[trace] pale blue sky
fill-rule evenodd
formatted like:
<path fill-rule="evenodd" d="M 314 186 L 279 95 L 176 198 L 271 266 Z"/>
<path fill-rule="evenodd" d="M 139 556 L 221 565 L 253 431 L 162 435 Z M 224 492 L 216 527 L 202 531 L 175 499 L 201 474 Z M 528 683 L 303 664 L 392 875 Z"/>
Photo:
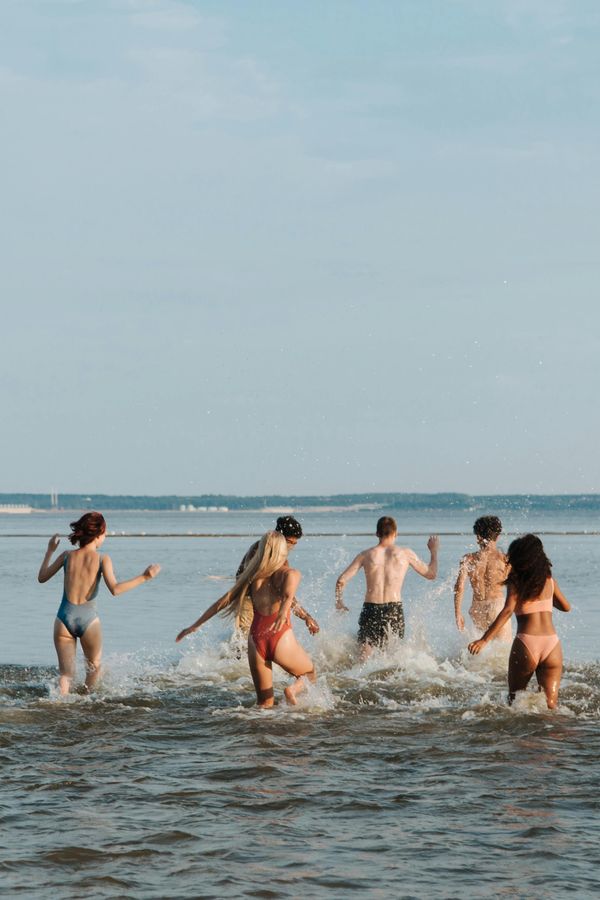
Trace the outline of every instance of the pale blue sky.
<path fill-rule="evenodd" d="M 598 281 L 600 8 L 596 2 L 554 0 L 359 2 L 198 2 L 194 0 L 5 0 L 0 8 L 1 229 L 4 323 L 0 373 L 3 401 L 0 489 L 123 493 L 437 491 L 553 493 L 599 491 L 598 361 L 600 348 Z"/>

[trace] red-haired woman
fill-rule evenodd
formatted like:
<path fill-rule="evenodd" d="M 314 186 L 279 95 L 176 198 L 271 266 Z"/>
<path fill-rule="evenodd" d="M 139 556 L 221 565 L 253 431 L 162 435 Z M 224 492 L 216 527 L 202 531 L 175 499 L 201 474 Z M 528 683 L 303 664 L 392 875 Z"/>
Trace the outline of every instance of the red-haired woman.
<path fill-rule="evenodd" d="M 468 650 L 473 654 L 478 654 L 488 641 L 494 638 L 515 612 L 517 618 L 518 630 L 511 649 L 508 671 L 509 702 L 513 701 L 517 691 L 524 690 L 535 672 L 540 690 L 545 691 L 548 708 L 557 707 L 563 659 L 561 644 L 552 622 L 552 607 L 565 612 L 570 611 L 570 605 L 551 575 L 552 564 L 545 553 L 541 540 L 533 534 L 528 534 L 511 542 L 508 551 L 509 574 L 505 583 L 508 589 L 505 606 L 480 639 L 469 644 Z"/>
<path fill-rule="evenodd" d="M 161 568 L 158 564 L 149 565 L 141 575 L 124 582 L 117 582 L 110 557 L 106 555 L 102 556 L 97 552 L 106 537 L 106 524 L 103 516 L 98 512 L 88 512 L 70 525 L 71 533 L 68 538 L 73 545 L 79 545 L 79 549 L 63 552 L 52 563 L 50 560 L 60 541 L 59 535 L 54 535 L 50 540 L 38 574 L 38 582 L 45 583 L 64 567 L 64 582 L 63 595 L 54 626 L 54 642 L 58 657 L 59 669 L 59 689 L 61 694 L 68 694 L 74 674 L 77 639 L 79 639 L 86 661 L 87 674 L 85 684 L 88 691 L 93 688 L 99 675 L 102 650 L 102 633 L 95 600 L 102 575 L 111 594 L 115 596 L 132 589 L 156 576 Z"/>

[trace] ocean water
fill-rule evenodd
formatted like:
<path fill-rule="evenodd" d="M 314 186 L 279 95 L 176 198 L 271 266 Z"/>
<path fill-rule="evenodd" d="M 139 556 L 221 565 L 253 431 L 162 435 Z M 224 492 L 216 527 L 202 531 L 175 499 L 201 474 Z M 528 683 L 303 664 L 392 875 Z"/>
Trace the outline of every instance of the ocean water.
<path fill-rule="evenodd" d="M 174 645 L 174 636 L 222 592 L 251 540 L 272 525 L 273 517 L 252 513 L 114 513 L 107 517 L 111 536 L 104 545 L 120 578 L 130 577 L 155 560 L 164 567 L 158 579 L 116 599 L 101 589 L 99 603 L 105 641 L 104 678 L 95 696 L 57 697 L 52 625 L 62 590 L 61 575 L 41 586 L 35 577 L 50 534 L 67 532 L 69 515 L 0 516 L 0 570 L 4 615 L 0 652 L 0 756 L 3 787 L 0 802 L 0 887 L 8 897 L 109 898 L 282 897 L 593 897 L 600 891 L 597 788 L 600 766 L 600 666 L 598 661 L 600 536 L 594 514 L 516 510 L 503 517 L 507 533 L 541 532 L 558 581 L 574 608 L 569 615 L 554 614 L 566 657 L 559 709 L 549 713 L 533 686 L 509 709 L 505 703 L 507 647 L 497 644 L 475 659 L 465 651 L 469 638 L 454 628 L 452 589 L 459 557 L 473 546 L 469 513 L 423 512 L 399 515 L 400 540 L 425 557 L 429 531 L 442 533 L 439 580 L 431 583 L 410 572 L 403 591 L 408 635 L 362 665 L 357 663 L 355 637 L 363 586 L 360 574 L 347 588 L 348 615 L 334 612 L 334 579 L 360 549 L 370 545 L 376 514 L 321 512 L 301 516 L 307 534 L 290 557 L 304 575 L 298 597 L 322 625 L 316 638 L 296 619 L 294 631 L 314 657 L 319 679 L 297 707 L 257 711 L 243 646 L 232 641 L 227 621 L 219 618 L 182 644 Z M 289 677 L 275 669 L 275 693 L 280 697 Z"/>

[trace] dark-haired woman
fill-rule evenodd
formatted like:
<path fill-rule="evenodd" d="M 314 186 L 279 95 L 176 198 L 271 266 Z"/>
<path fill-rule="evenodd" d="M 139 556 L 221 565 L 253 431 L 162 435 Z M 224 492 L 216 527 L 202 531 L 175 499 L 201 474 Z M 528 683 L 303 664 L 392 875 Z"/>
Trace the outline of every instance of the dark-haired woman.
<path fill-rule="evenodd" d="M 513 541 L 508 550 L 508 561 L 510 568 L 506 583 L 508 590 L 504 607 L 495 620 L 480 639 L 469 644 L 469 651 L 477 655 L 509 620 L 514 611 L 517 618 L 518 630 L 511 649 L 508 672 L 509 704 L 513 701 L 517 691 L 524 690 L 535 672 L 540 690 L 545 691 L 548 708 L 556 708 L 562 670 L 562 648 L 552 622 L 552 607 L 565 612 L 570 611 L 570 605 L 551 575 L 552 564 L 545 553 L 541 540 L 536 535 L 528 534 Z"/>
<path fill-rule="evenodd" d="M 54 641 L 59 663 L 59 689 L 61 694 L 68 694 L 74 676 L 77 640 L 79 639 L 85 658 L 87 671 L 85 685 L 88 691 L 92 690 L 99 675 L 102 650 L 102 633 L 95 600 L 102 576 L 111 594 L 115 596 L 132 589 L 156 576 L 160 570 L 160 565 L 149 565 L 141 575 L 124 582 L 117 582 L 110 557 L 106 555 L 101 556 L 98 551 L 106 537 L 106 524 L 103 516 L 97 512 L 88 512 L 70 525 L 71 533 L 68 538 L 73 545 L 79 545 L 79 549 L 63 552 L 51 563 L 51 559 L 60 541 L 59 535 L 54 535 L 50 540 L 38 574 L 38 582 L 44 583 L 54 576 L 60 569 L 64 569 L 64 582 L 63 595 L 54 626 Z"/>

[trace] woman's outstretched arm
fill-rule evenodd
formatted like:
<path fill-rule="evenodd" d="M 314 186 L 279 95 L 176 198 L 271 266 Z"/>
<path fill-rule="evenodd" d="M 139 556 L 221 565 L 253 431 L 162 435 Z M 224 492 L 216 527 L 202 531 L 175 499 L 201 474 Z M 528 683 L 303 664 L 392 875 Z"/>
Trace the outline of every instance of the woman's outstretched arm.
<path fill-rule="evenodd" d="M 126 581 L 118 582 L 114 573 L 112 562 L 109 556 L 105 555 L 102 560 L 102 571 L 105 583 L 110 593 L 114 596 L 124 593 L 148 581 L 157 576 L 161 568 L 159 564 L 152 564 L 146 568 L 142 574 Z"/>
<path fill-rule="evenodd" d="M 60 554 L 54 562 L 50 564 L 50 559 L 57 548 L 60 541 L 59 535 L 55 534 L 49 540 L 47 549 L 40 567 L 38 574 L 38 582 L 44 583 L 54 576 L 62 567 L 67 555 L 67 550 Z"/>
<path fill-rule="evenodd" d="M 190 626 L 180 631 L 176 638 L 176 642 L 180 641 L 185 637 L 194 632 L 203 624 L 229 605 L 231 601 L 231 592 L 228 592 L 212 604 L 202 615 L 199 619 Z"/>
<path fill-rule="evenodd" d="M 478 654 L 488 642 L 496 636 L 511 618 L 516 606 L 517 600 L 517 594 L 509 591 L 504 607 L 479 640 L 472 642 L 468 645 L 468 649 L 471 654 Z"/>

